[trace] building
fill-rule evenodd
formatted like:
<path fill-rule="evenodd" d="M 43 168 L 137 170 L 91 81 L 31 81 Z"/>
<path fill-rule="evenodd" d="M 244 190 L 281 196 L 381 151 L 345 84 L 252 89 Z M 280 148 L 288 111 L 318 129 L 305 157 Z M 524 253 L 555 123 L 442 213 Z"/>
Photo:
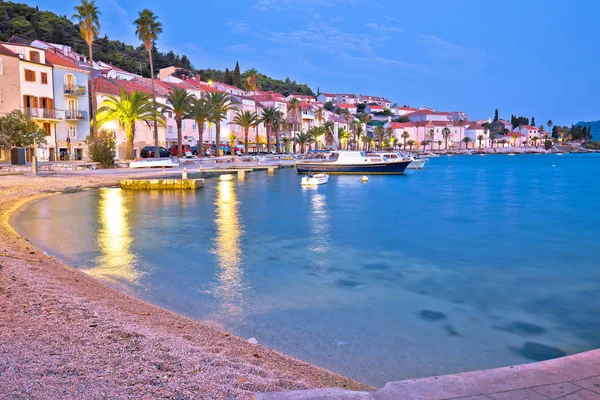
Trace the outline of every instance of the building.
<path fill-rule="evenodd" d="M 337 101 L 337 96 L 336 94 L 326 93 L 320 93 L 317 97 L 317 101 L 323 103 L 331 102 L 334 103 Z"/>
<path fill-rule="evenodd" d="M 376 96 L 371 96 L 360 94 L 359 97 L 359 102 L 368 105 L 373 104 L 390 109 L 393 104 L 392 102 L 382 97 Z"/>
<path fill-rule="evenodd" d="M 54 104 L 54 86 L 52 65 L 46 62 L 46 55 L 44 50 L 29 45 L 12 43 L 2 43 L 3 47 L 19 57 L 19 75 L 6 77 L 20 83 L 20 107 L 23 112 L 33 119 L 35 123 L 46 131 L 46 143 L 38 145 L 37 155 L 40 160 L 55 160 L 57 151 L 56 136 L 56 124 L 65 118 L 64 110 L 57 111 Z"/>
<path fill-rule="evenodd" d="M 295 94 L 289 94 L 291 95 L 287 96 L 287 100 L 289 101 L 294 98 L 300 101 L 301 102 L 313 103 L 317 101 L 314 97 L 309 95 Z"/>
<path fill-rule="evenodd" d="M 21 109 L 21 101 L 20 68 L 20 61 L 18 55 L 9 49 L 0 44 L 0 117 L 12 111 Z M 0 149 L 0 161 L 5 161 L 10 160 L 10 149 Z"/>
<path fill-rule="evenodd" d="M 453 111 L 449 114 L 451 114 L 451 119 L 456 122 L 461 121 L 467 121 L 469 120 L 469 116 L 463 112 L 461 111 Z"/>
<path fill-rule="evenodd" d="M 88 88 L 88 71 L 74 63 L 68 58 L 59 53 L 55 53 L 55 49 L 48 49 L 46 53 L 46 61 L 53 66 L 53 74 L 55 107 L 59 110 L 64 110 L 64 119 L 60 120 L 56 125 L 55 145 L 57 149 L 57 157 L 61 160 L 81 160 L 87 156 L 85 140 L 90 132 L 90 115 L 89 110 L 90 106 Z"/>
<path fill-rule="evenodd" d="M 353 94 L 339 94 L 335 95 L 337 96 L 336 102 L 339 106 L 341 104 L 346 104 L 355 105 L 359 103 L 361 103 L 360 102 L 357 96 Z"/>
<path fill-rule="evenodd" d="M 475 123 L 466 123 L 465 126 L 464 136 L 470 138 L 472 143 L 474 143 L 473 146 L 480 147 L 490 147 L 490 140 L 489 131 L 484 127 Z M 483 139 L 480 144 L 479 137 L 482 135 Z"/>
<path fill-rule="evenodd" d="M 410 140 L 414 141 L 416 144 L 417 140 L 416 127 L 411 123 L 388 122 L 384 126 L 385 130 L 391 128 L 393 136 L 397 138 L 402 145 Z M 408 137 L 404 138 L 403 135 L 405 131 L 408 135 Z"/>
<path fill-rule="evenodd" d="M 340 103 L 338 103 L 337 107 L 341 110 L 349 110 L 347 111 L 351 114 L 355 114 L 357 113 L 357 109 L 356 105 L 352 104 Z"/>
<path fill-rule="evenodd" d="M 508 121 L 501 119 L 500 120 L 489 123 L 489 128 L 491 132 L 492 132 L 496 135 L 503 135 L 507 132 L 509 132 L 513 130 L 513 126 Z"/>
<path fill-rule="evenodd" d="M 248 94 L 247 92 L 235 86 L 230 85 L 219 82 L 214 82 L 212 85 L 214 88 L 220 91 L 227 93 L 231 95 L 242 96 L 247 96 Z M 201 77 L 197 76 L 196 75 L 196 80 L 199 81 Z"/>
<path fill-rule="evenodd" d="M 452 114 L 447 112 L 439 112 L 427 109 L 423 109 L 411 113 L 407 115 L 411 122 L 430 121 L 448 121 L 452 120 Z"/>
<path fill-rule="evenodd" d="M 257 95 L 251 96 L 256 100 L 264 107 L 274 107 L 280 111 L 283 115 L 284 119 L 287 117 L 287 100 L 282 94 L 274 92 L 259 92 Z"/>
<path fill-rule="evenodd" d="M 367 105 L 364 112 L 368 114 L 374 114 L 380 112 L 382 112 L 386 109 L 382 106 L 376 105 Z"/>
<path fill-rule="evenodd" d="M 392 107 L 390 111 L 395 115 L 398 116 L 402 116 L 407 115 L 416 111 L 418 110 L 415 108 L 403 106 L 395 106 L 397 107 Z"/>
<path fill-rule="evenodd" d="M 538 127 L 526 125 L 522 125 L 517 128 L 514 131 L 519 133 L 523 136 L 520 136 L 524 142 L 530 144 L 534 144 L 536 140 L 539 140 L 542 136 Z"/>

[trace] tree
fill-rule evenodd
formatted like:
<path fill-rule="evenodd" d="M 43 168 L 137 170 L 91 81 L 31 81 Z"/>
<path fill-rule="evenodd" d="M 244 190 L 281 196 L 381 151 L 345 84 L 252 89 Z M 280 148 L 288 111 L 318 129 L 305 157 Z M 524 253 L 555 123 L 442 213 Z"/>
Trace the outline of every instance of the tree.
<path fill-rule="evenodd" d="M 385 133 L 383 126 L 378 126 L 374 128 L 374 133 L 377 137 L 377 140 L 379 144 L 380 148 L 382 146 Z"/>
<path fill-rule="evenodd" d="M 231 84 L 232 79 L 228 68 L 226 68 L 224 76 L 224 83 L 228 85 L 232 85 Z"/>
<path fill-rule="evenodd" d="M 71 18 L 78 21 L 80 34 L 81 38 L 87 43 L 90 66 L 88 80 L 88 86 L 90 95 L 91 103 L 90 115 L 92 119 L 92 125 L 90 134 L 93 136 L 97 130 L 97 103 L 95 85 L 93 62 L 93 42 L 99 33 L 100 27 L 99 18 L 100 12 L 94 1 L 82 0 L 81 5 L 75 7 L 75 13 Z"/>
<path fill-rule="evenodd" d="M 485 138 L 485 135 L 481 135 L 481 134 L 477 136 L 477 140 L 479 141 L 479 148 L 483 147 L 482 146 L 482 143 Z"/>
<path fill-rule="evenodd" d="M 236 64 L 233 75 L 233 85 L 239 88 L 243 87 L 242 86 L 240 69 L 239 64 L 236 60 Z"/>
<path fill-rule="evenodd" d="M 531 120 L 531 125 L 535 127 L 535 117 L 532 117 Z"/>
<path fill-rule="evenodd" d="M 336 107 L 334 103 L 331 101 L 329 101 L 324 104 L 324 108 L 329 111 L 333 112 Z"/>
<path fill-rule="evenodd" d="M 495 109 L 494 119 L 493 122 L 495 122 L 499 120 L 498 109 Z"/>
<path fill-rule="evenodd" d="M 321 126 L 315 126 L 310 128 L 310 129 L 306 132 L 312 136 L 312 140 L 315 144 L 315 150 L 318 150 L 318 144 L 321 137 L 325 134 L 325 129 Z"/>
<path fill-rule="evenodd" d="M 423 146 L 423 152 L 425 151 L 425 147 L 430 143 L 428 140 L 424 140 L 421 142 L 421 146 Z"/>
<path fill-rule="evenodd" d="M 438 140 L 437 142 L 438 146 L 438 150 L 442 149 L 441 148 L 441 146 L 443 142 L 442 140 Z"/>
<path fill-rule="evenodd" d="M 126 159 L 133 159 L 133 151 L 136 126 L 136 122 L 140 121 L 148 122 L 155 121 L 162 126 L 166 126 L 163 116 L 154 107 L 149 94 L 137 91 L 134 91 L 129 94 L 123 88 L 120 96 L 107 96 L 101 105 L 98 111 L 98 126 L 100 127 L 110 121 L 117 121 L 121 127 L 125 130 L 126 138 Z"/>
<path fill-rule="evenodd" d="M 430 129 L 427 136 L 429 137 L 430 141 L 427 142 L 432 144 L 430 150 L 433 151 L 434 138 L 435 134 L 434 129 Z"/>
<path fill-rule="evenodd" d="M 265 126 L 267 134 L 267 153 L 270 154 L 271 141 L 271 137 L 274 123 L 276 119 L 281 118 L 279 117 L 280 111 L 276 107 L 272 106 L 273 107 L 265 107 L 262 111 L 258 123 L 262 123 Z"/>
<path fill-rule="evenodd" d="M 228 111 L 232 108 L 229 95 L 221 92 L 211 92 L 206 96 L 207 101 L 210 105 L 211 111 L 209 118 L 210 122 L 215 124 L 216 131 L 215 136 L 215 156 L 220 156 L 220 151 L 221 139 L 220 135 L 221 121 L 227 118 Z"/>
<path fill-rule="evenodd" d="M 548 130 L 550 131 L 552 130 L 553 122 L 551 119 L 547 121 Z"/>
<path fill-rule="evenodd" d="M 186 118 L 192 119 L 196 122 L 198 129 L 199 133 L 198 148 L 198 156 L 202 157 L 204 156 L 203 139 L 204 123 L 209 122 L 212 114 L 212 109 L 211 104 L 207 102 L 206 98 L 193 98 L 190 103 L 190 106 Z"/>
<path fill-rule="evenodd" d="M 247 76 L 245 83 L 246 91 L 251 92 L 255 95 L 258 88 L 257 77 L 258 73 L 256 69 L 252 68 L 245 72 L 246 77 Z M 256 130 L 256 136 L 257 150 L 259 145 L 259 131 L 258 127 L 259 125 L 258 123 L 254 126 Z M 258 102 L 254 99 L 255 110 L 255 114 L 258 115 Z M 270 144 L 268 135 L 269 136 L 270 131 L 267 134 L 267 140 L 268 144 Z"/>
<path fill-rule="evenodd" d="M 407 140 L 408 139 L 410 138 L 410 134 L 406 131 L 403 131 L 403 134 L 402 132 L 401 136 L 404 142 L 403 145 L 404 150 L 406 150 Z"/>
<path fill-rule="evenodd" d="M 301 125 L 301 108 L 300 101 L 295 98 L 291 98 L 287 105 L 287 111 L 288 125 L 290 125 L 292 133 L 296 131 L 296 124 Z"/>
<path fill-rule="evenodd" d="M 409 145 L 409 150 L 412 150 L 413 145 L 415 145 L 415 141 L 413 140 L 408 140 L 406 143 L 404 147 L 406 146 L 406 144 Z"/>
<path fill-rule="evenodd" d="M 304 154 L 305 152 L 305 144 L 309 144 L 313 141 L 313 137 L 307 132 L 308 133 L 300 132 L 296 132 L 295 139 L 295 141 L 301 145 L 301 153 Z"/>
<path fill-rule="evenodd" d="M 152 93 L 152 103 L 154 108 L 156 109 L 156 94 L 154 82 L 154 69 L 152 57 L 152 51 L 154 43 L 157 39 L 159 34 L 162 33 L 162 25 L 152 11 L 144 8 L 139 14 L 138 18 L 134 22 L 137 37 L 143 42 L 148 56 L 150 69 Z M 155 148 L 154 157 L 156 158 L 160 157 L 159 148 L 157 122 L 158 121 L 154 120 L 154 136 Z"/>
<path fill-rule="evenodd" d="M 537 143 L 540 139 L 539 137 L 535 136 L 532 139 L 532 140 L 536 148 L 538 147 L 537 144 Z"/>
<path fill-rule="evenodd" d="M 285 150 L 285 152 L 286 154 L 290 152 L 290 145 L 292 141 L 293 140 L 288 137 L 283 137 L 282 140 Z"/>
<path fill-rule="evenodd" d="M 244 132 L 244 154 L 248 156 L 248 141 L 249 129 L 258 125 L 259 119 L 255 112 L 237 110 L 236 115 L 233 120 L 230 124 L 234 124 L 238 125 L 243 128 Z M 258 136 L 256 140 L 258 146 Z"/>
<path fill-rule="evenodd" d="M 235 148 L 237 136 L 233 133 L 232 132 L 229 136 L 229 142 L 231 149 L 231 155 L 234 155 L 235 153 Z"/>
<path fill-rule="evenodd" d="M 326 145 L 330 146 L 333 144 L 334 140 L 334 123 L 331 121 L 328 121 L 324 122 L 323 127 L 325 130 L 325 141 Z"/>
<path fill-rule="evenodd" d="M 276 118 L 273 120 L 272 125 L 273 132 L 275 136 L 276 146 L 276 150 L 277 154 L 281 154 L 280 141 L 280 131 L 281 129 L 285 129 L 286 123 L 282 112 L 278 110 L 277 113 Z"/>
<path fill-rule="evenodd" d="M 46 144 L 46 134 L 45 130 L 36 125 L 31 118 L 19 110 L 14 110 L 5 115 L 0 118 L 0 149 L 4 148 L 19 147 L 29 147 L 35 144 Z"/>
<path fill-rule="evenodd" d="M 448 141 L 451 136 L 451 131 L 448 127 L 444 127 L 442 130 L 442 135 L 444 139 L 445 143 L 445 148 L 447 151 L 448 147 Z"/>
<path fill-rule="evenodd" d="M 467 150 L 468 148 L 468 146 L 471 141 L 472 141 L 470 137 L 466 136 L 462 139 L 463 140 L 461 141 L 465 143 Z"/>
<path fill-rule="evenodd" d="M 184 117 L 189 111 L 193 96 L 188 93 L 185 89 L 180 88 L 176 88 L 168 94 L 166 99 L 167 103 L 165 110 L 173 113 L 176 124 L 177 132 L 177 153 L 178 157 L 182 157 L 183 154 L 182 149 L 182 134 L 181 130 Z"/>
<path fill-rule="evenodd" d="M 85 141 L 90 159 L 94 162 L 98 162 L 101 168 L 110 168 L 114 167 L 115 153 L 117 149 L 116 139 L 113 132 L 105 130 L 100 130 L 97 134 L 88 136 Z"/>
<path fill-rule="evenodd" d="M 348 144 L 347 142 L 350 137 L 350 133 L 343 128 L 342 128 L 338 130 L 338 137 L 340 141 L 340 145 L 343 146 L 341 147 L 347 150 L 348 146 Z"/>

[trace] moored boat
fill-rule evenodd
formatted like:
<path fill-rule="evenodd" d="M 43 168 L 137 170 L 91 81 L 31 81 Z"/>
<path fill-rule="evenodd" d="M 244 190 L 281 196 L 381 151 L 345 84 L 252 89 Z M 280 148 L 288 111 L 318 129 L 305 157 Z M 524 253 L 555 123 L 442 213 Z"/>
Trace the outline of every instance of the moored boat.
<path fill-rule="evenodd" d="M 310 173 L 306 176 L 302 177 L 301 181 L 301 185 L 306 186 L 312 186 L 326 184 L 328 181 L 329 176 L 325 173 L 321 173 L 315 174 Z"/>
<path fill-rule="evenodd" d="M 422 169 L 425 165 L 429 159 L 424 159 L 416 158 L 410 154 L 405 154 L 394 152 L 379 152 L 374 154 L 382 156 L 390 160 L 396 160 L 400 159 L 409 160 L 412 162 L 408 165 L 407 169 Z"/>
<path fill-rule="evenodd" d="M 303 161 L 296 164 L 296 169 L 299 174 L 305 174 L 311 172 L 316 172 L 332 174 L 360 174 L 364 175 L 373 174 L 403 174 L 411 160 L 399 159 L 391 160 L 379 155 L 367 156 L 363 151 L 332 151 L 327 159 L 323 161 Z"/>

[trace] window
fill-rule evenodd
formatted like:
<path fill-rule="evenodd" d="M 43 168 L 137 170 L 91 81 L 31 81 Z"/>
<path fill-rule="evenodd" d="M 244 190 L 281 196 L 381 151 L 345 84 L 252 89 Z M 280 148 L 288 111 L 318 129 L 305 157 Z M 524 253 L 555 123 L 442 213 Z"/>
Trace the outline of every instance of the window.
<path fill-rule="evenodd" d="M 71 137 L 75 138 L 77 137 L 77 133 L 76 128 L 75 126 L 70 126 L 68 129 L 68 136 Z"/>
<path fill-rule="evenodd" d="M 40 56 L 39 52 L 35 51 L 30 51 L 30 61 L 39 63 L 40 61 Z"/>
<path fill-rule="evenodd" d="M 195 131 L 196 131 L 197 127 L 196 123 L 194 122 L 192 126 L 192 130 Z"/>
<path fill-rule="evenodd" d="M 46 135 L 46 136 L 50 136 L 51 134 L 51 124 L 49 123 L 44 123 L 43 126 L 44 131 L 45 129 Z"/>
<path fill-rule="evenodd" d="M 168 113 L 168 117 L 169 119 L 172 118 L 172 113 L 170 110 Z"/>
<path fill-rule="evenodd" d="M 48 76 L 46 72 L 41 72 L 41 83 L 44 84 L 48 84 Z"/>
<path fill-rule="evenodd" d="M 171 134 L 173 133 L 173 128 L 174 127 L 170 126 L 168 128 L 168 133 Z"/>
<path fill-rule="evenodd" d="M 35 82 L 36 78 L 35 77 L 35 71 L 27 70 L 26 68 L 25 73 L 25 80 L 31 82 Z"/>

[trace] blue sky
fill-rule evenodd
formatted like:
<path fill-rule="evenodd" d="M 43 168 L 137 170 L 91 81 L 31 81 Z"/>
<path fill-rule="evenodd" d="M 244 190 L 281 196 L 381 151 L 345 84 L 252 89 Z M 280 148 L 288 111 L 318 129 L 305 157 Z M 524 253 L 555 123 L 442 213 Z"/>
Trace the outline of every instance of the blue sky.
<path fill-rule="evenodd" d="M 136 43 L 132 22 L 141 8 L 148 7 L 160 16 L 164 31 L 158 42 L 158 48 L 187 54 L 196 68 L 232 68 L 238 59 L 243 70 L 253 67 L 272 77 L 293 79 L 325 92 L 350 92 L 384 96 L 400 104 L 430 107 L 446 111 L 462 110 L 474 119 L 492 117 L 495 108 L 499 108 L 501 117 L 510 118 L 511 114 L 534 116 L 538 125 L 550 119 L 561 125 L 600 119 L 600 33 L 595 29 L 600 3 L 592 0 L 562 1 L 513 0 L 492 2 L 481 0 L 429 1 L 337 0 L 251 0 L 203 1 L 181 0 L 96 0 L 102 12 L 102 33 L 129 43 Z M 38 0 L 29 4 L 70 16 L 77 0 Z"/>

